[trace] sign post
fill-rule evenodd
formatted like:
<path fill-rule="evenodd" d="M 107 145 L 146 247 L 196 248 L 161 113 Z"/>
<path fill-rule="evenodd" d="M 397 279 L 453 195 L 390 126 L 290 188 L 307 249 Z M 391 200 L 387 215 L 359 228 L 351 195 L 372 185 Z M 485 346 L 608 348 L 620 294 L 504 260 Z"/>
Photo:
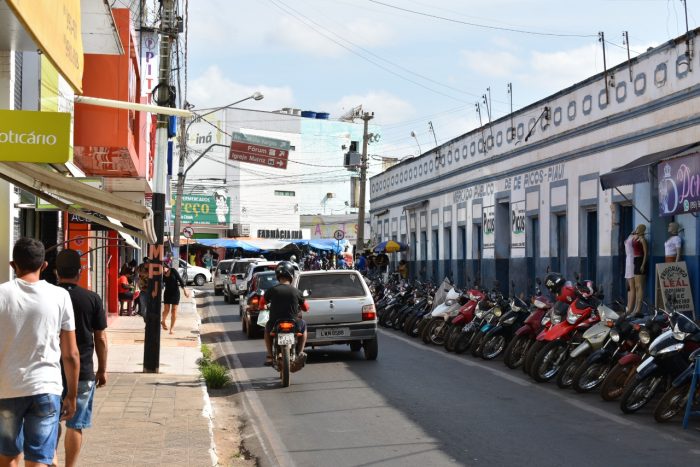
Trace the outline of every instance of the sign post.
<path fill-rule="evenodd" d="M 340 241 L 344 239 L 345 233 L 343 230 L 336 230 L 333 235 L 334 237 L 337 241 L 339 253 L 337 254 L 339 255 L 341 254 L 340 247 Z"/>
<path fill-rule="evenodd" d="M 183 228 L 182 234 L 188 241 L 186 246 L 185 275 L 184 279 L 187 283 L 187 275 L 189 264 L 189 247 L 190 243 L 189 240 L 194 234 L 194 229 L 190 226 L 186 226 L 188 227 Z M 179 261 L 179 252 L 178 254 L 177 261 Z M 177 268 L 177 265 L 174 266 Z"/>

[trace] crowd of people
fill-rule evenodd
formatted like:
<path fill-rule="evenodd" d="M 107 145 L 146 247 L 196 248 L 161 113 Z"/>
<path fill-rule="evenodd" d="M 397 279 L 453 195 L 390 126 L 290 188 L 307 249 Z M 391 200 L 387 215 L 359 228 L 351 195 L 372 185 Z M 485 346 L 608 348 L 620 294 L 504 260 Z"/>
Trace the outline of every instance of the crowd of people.
<path fill-rule="evenodd" d="M 389 273 L 390 261 L 386 253 L 375 254 L 369 251 L 361 253 L 355 258 L 347 249 L 339 254 L 332 252 L 321 252 L 309 251 L 301 260 L 299 264 L 302 270 L 356 269 L 364 275 L 372 277 L 379 275 Z M 402 278 L 407 279 L 409 274 L 408 265 L 407 261 L 403 259 L 398 262 L 397 270 L 392 272 L 398 273 Z M 295 261 L 296 257 L 291 260 Z"/>

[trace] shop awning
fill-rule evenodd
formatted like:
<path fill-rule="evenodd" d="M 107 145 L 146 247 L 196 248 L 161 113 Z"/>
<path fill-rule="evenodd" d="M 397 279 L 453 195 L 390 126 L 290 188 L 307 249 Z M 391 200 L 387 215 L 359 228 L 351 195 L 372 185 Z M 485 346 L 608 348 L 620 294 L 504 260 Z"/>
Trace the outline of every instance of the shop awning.
<path fill-rule="evenodd" d="M 700 143 L 693 144 L 675 148 L 643 156 L 629 163 L 600 176 L 600 181 L 601 185 L 604 190 L 637 183 L 641 183 L 650 181 L 650 172 L 654 165 L 663 160 L 682 156 L 694 151 L 700 150 Z"/>
<path fill-rule="evenodd" d="M 156 243 L 156 238 L 151 209 L 107 192 L 76 181 L 72 179 L 46 169 L 42 165 L 20 162 L 0 162 L 0 178 L 20 187 L 47 201 L 61 209 L 80 216 L 90 221 L 129 235 L 142 239 L 150 243 Z M 109 219 L 104 219 L 94 215 L 90 212 L 99 213 Z M 139 231 L 126 227 L 122 223 L 140 229 Z M 111 222 L 110 218 L 119 222 Z"/>

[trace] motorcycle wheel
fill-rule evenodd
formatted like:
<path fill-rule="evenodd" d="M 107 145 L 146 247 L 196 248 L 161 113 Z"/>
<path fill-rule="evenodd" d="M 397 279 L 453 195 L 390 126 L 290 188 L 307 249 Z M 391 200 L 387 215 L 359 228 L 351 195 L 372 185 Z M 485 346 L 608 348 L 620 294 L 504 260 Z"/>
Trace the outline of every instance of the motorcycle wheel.
<path fill-rule="evenodd" d="M 280 370 L 280 374 L 281 382 L 282 387 L 288 387 L 290 383 L 290 351 L 289 347 L 285 347 L 281 349 L 282 357 L 282 362 Z"/>
<path fill-rule="evenodd" d="M 460 332 L 460 333 L 455 344 L 455 353 L 460 354 L 465 353 L 469 348 L 471 341 L 472 343 L 473 332 Z"/>
<path fill-rule="evenodd" d="M 543 341 L 534 341 L 528 350 L 523 364 L 523 370 L 526 374 L 530 374 L 533 363 L 536 357 L 539 352 L 547 343 Z"/>
<path fill-rule="evenodd" d="M 583 393 L 592 391 L 599 387 L 602 384 L 610 370 L 610 365 L 607 363 L 599 362 L 595 362 L 587 366 L 584 365 L 579 367 L 573 377 L 573 387 L 576 392 Z"/>
<path fill-rule="evenodd" d="M 403 313 L 398 316 L 397 317 L 394 322 L 392 328 L 397 331 L 401 330 L 405 321 L 406 314 L 404 313 Z"/>
<path fill-rule="evenodd" d="M 517 336 L 511 340 L 505 350 L 504 355 L 504 363 L 508 368 L 515 369 L 523 364 L 528 348 L 532 341 L 528 336 Z"/>
<path fill-rule="evenodd" d="M 426 331 L 429 338 L 429 343 L 439 346 L 443 346 L 445 341 L 445 330 L 448 325 L 442 318 L 436 318 L 428 327 Z"/>
<path fill-rule="evenodd" d="M 622 365 L 618 363 L 613 367 L 605 378 L 601 385 L 601 396 L 604 401 L 613 401 L 619 399 L 623 393 L 629 381 L 634 374 L 637 366 L 636 364 L 632 364 Z"/>
<path fill-rule="evenodd" d="M 645 406 L 655 395 L 662 381 L 663 376 L 656 376 L 642 379 L 637 379 L 630 385 L 626 389 L 621 398 L 620 407 L 624 413 L 629 414 L 636 412 Z"/>
<path fill-rule="evenodd" d="M 414 322 L 415 322 L 415 316 L 408 316 L 404 323 L 403 330 L 404 333 L 410 335 L 410 331 L 412 330 Z"/>
<path fill-rule="evenodd" d="M 485 334 L 479 330 L 473 338 L 470 347 L 470 351 L 472 356 L 477 358 L 481 357 Z"/>
<path fill-rule="evenodd" d="M 539 351 L 532 364 L 531 373 L 532 378 L 537 382 L 546 382 L 555 377 L 561 368 L 561 363 L 558 363 L 563 355 L 566 351 L 566 342 L 556 340 L 548 343 Z"/>
<path fill-rule="evenodd" d="M 386 323 L 389 313 L 390 315 L 390 310 L 389 312 L 385 310 L 378 319 L 378 325 L 382 326 L 383 327 L 387 327 Z"/>
<path fill-rule="evenodd" d="M 690 387 L 690 383 L 677 387 L 673 387 L 664 394 L 657 405 L 654 411 L 654 418 L 659 423 L 663 423 L 669 421 L 679 414 L 684 412 L 687 402 L 687 398 Z"/>
<path fill-rule="evenodd" d="M 415 329 L 414 337 L 420 336 L 422 337 L 425 330 L 425 329 L 431 320 L 431 318 L 429 317 L 423 317 L 423 318 L 419 320 L 416 330 Z"/>
<path fill-rule="evenodd" d="M 481 355 L 484 360 L 492 360 L 496 358 L 503 352 L 506 347 L 507 340 L 505 336 L 501 334 L 497 334 L 491 336 L 483 345 L 482 351 L 482 355 Z"/>
<path fill-rule="evenodd" d="M 456 343 L 462 328 L 461 326 L 457 325 L 450 324 L 448 330 L 445 335 L 445 342 L 444 346 L 447 352 L 454 352 Z"/>
<path fill-rule="evenodd" d="M 433 327 L 434 323 L 438 323 L 437 322 L 436 318 L 430 318 L 426 322 L 422 322 L 421 325 L 422 325 L 422 329 L 420 335 L 422 340 L 425 344 L 429 344 L 431 342 L 429 330 Z"/>
<path fill-rule="evenodd" d="M 583 357 L 576 358 L 570 358 L 565 361 L 558 373 L 556 382 L 558 387 L 562 389 L 567 389 L 571 387 L 574 381 L 574 376 L 579 368 L 583 363 Z"/>

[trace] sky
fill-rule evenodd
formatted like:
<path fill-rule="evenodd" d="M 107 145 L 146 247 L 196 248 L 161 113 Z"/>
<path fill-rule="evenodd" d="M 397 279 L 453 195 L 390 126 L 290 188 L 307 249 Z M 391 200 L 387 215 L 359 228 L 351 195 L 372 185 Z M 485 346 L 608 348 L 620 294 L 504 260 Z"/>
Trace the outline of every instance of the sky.
<path fill-rule="evenodd" d="M 631 57 L 685 33 L 684 3 L 679 0 L 229 0 L 193 0 L 189 2 L 187 100 L 197 108 L 222 106 L 258 91 L 264 93 L 264 100 L 246 102 L 243 107 L 271 111 L 287 107 L 329 112 L 333 118 L 358 105 L 375 114 L 373 122 L 380 126 L 381 142 L 370 149 L 370 154 L 401 158 L 422 152 L 480 126 L 476 103 L 480 106 L 482 124 L 509 114 L 511 107 L 507 83 L 512 83 L 512 106 L 515 111 L 603 71 L 603 49 L 597 33 L 604 32 L 607 67 L 627 61 L 627 48 L 623 43 L 623 31 L 628 31 Z M 690 0 L 687 5 L 689 28 L 699 27 L 700 3 Z"/>

